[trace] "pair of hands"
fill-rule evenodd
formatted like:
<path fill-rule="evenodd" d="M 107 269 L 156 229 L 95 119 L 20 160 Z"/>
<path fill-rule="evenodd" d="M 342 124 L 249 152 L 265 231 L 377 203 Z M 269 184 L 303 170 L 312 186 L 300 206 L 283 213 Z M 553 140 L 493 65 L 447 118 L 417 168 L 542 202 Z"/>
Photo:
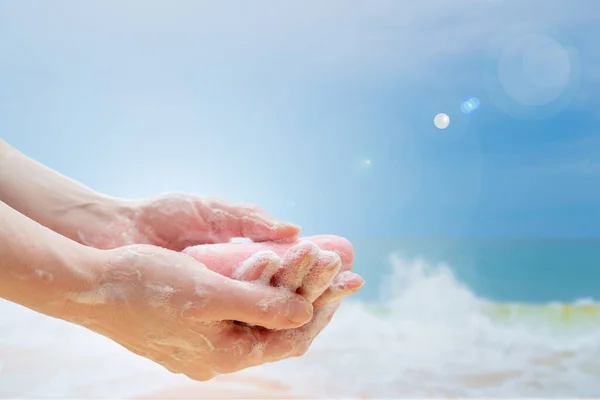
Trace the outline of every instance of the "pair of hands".
<path fill-rule="evenodd" d="M 217 374 L 234 372 L 245 368 L 304 354 L 314 339 L 329 322 L 339 302 L 321 307 L 313 315 L 313 307 L 305 298 L 284 289 L 233 280 L 218 274 L 180 251 L 187 247 L 201 244 L 224 243 L 235 237 L 244 237 L 256 241 L 295 241 L 300 227 L 278 221 L 256 206 L 230 203 L 217 199 L 188 195 L 172 194 L 135 202 L 124 203 L 103 232 L 78 232 L 82 243 L 100 250 L 95 256 L 98 265 L 94 289 L 89 293 L 78 293 L 71 298 L 73 304 L 93 303 L 76 322 L 109 337 L 135 353 L 153 360 L 175 373 L 182 373 L 196 380 L 207 380 Z M 244 325 L 232 321 L 242 321 Z"/>

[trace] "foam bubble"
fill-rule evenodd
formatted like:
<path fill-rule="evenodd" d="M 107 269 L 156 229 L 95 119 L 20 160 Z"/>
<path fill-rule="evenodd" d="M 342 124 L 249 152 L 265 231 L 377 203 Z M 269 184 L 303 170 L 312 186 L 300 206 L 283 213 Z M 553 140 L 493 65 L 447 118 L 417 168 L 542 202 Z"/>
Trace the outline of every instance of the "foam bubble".
<path fill-rule="evenodd" d="M 35 274 L 40 278 L 47 281 L 53 281 L 54 278 L 52 274 L 46 271 L 41 270 L 39 269 L 35 269 Z"/>
<path fill-rule="evenodd" d="M 94 290 L 82 292 L 69 292 L 64 295 L 64 298 L 73 302 L 74 303 L 84 305 L 97 305 L 106 304 L 120 298 L 125 298 L 128 286 L 118 283 L 106 283 Z"/>
<path fill-rule="evenodd" d="M 149 304 L 154 307 L 160 308 L 171 309 L 170 300 L 177 290 L 169 285 L 161 284 L 147 284 L 147 290 L 146 294 Z M 174 314 L 173 310 L 170 311 Z"/>

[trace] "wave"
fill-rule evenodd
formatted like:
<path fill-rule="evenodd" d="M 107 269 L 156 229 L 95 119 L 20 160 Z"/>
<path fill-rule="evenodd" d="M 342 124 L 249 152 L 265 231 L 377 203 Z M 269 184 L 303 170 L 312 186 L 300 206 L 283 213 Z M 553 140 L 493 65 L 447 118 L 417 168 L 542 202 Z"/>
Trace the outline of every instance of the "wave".
<path fill-rule="evenodd" d="M 381 290 L 381 301 L 376 303 L 353 301 L 341 308 L 329 328 L 315 342 L 313 351 L 301 362 L 309 372 L 317 363 L 321 374 L 305 373 L 304 379 L 314 386 L 320 381 L 320 396 L 334 396 L 343 393 L 346 397 L 363 396 L 373 398 L 443 396 L 488 397 L 561 397 L 598 396 L 600 392 L 600 305 L 588 299 L 571 304 L 501 304 L 478 297 L 468 287 L 457 280 L 450 267 L 444 264 L 431 265 L 424 259 L 405 259 L 394 253 L 390 258 L 391 271 Z M 336 389 L 327 391 L 331 386 L 331 376 L 335 376 Z"/>
<path fill-rule="evenodd" d="M 542 324 L 549 324 L 554 327 L 561 325 L 593 328 L 600 327 L 600 303 L 590 299 L 581 299 L 571 303 L 552 302 L 545 304 L 515 303 L 517 302 L 505 303 L 493 302 L 476 296 L 468 287 L 458 281 L 449 266 L 443 263 L 432 265 L 422 258 L 406 259 L 392 253 L 389 258 L 392 272 L 383 285 L 381 292 L 381 302 L 369 306 L 376 314 L 400 315 L 404 317 L 437 318 L 465 316 L 475 313 L 489 318 L 496 323 L 527 324 L 533 323 Z"/>

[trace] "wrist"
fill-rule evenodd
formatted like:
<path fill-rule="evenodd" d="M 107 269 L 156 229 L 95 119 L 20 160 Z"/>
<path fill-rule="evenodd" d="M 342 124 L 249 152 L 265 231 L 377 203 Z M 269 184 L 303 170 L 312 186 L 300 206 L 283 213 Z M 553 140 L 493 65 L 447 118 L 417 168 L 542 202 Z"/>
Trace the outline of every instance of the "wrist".
<path fill-rule="evenodd" d="M 35 272 L 41 280 L 39 293 L 46 299 L 38 308 L 42 313 L 71 322 L 79 323 L 85 320 L 90 311 L 92 304 L 81 300 L 98 291 L 100 276 L 105 256 L 103 251 L 71 242 L 70 248 L 61 250 L 61 254 L 56 256 L 54 271 L 43 274 L 38 271 Z"/>
<path fill-rule="evenodd" d="M 125 244 L 122 239 L 132 229 L 136 206 L 134 201 L 95 194 L 83 200 L 69 209 L 63 222 L 65 225 L 61 233 L 84 245 L 101 249 L 109 249 L 119 247 Z"/>
<path fill-rule="evenodd" d="M 43 240 L 27 246 L 23 246 L 17 241 L 16 245 L 9 243 L 14 248 L 24 247 L 26 253 L 22 252 L 9 253 L 4 269 L 0 270 L 0 292 L 3 298 L 39 312 L 53 317 L 73 322 L 77 322 L 80 316 L 85 314 L 87 308 L 82 304 L 75 304 L 71 299 L 76 293 L 91 293 L 96 290 L 102 257 L 102 251 L 81 245 L 55 233 L 42 228 L 37 230 L 44 236 L 29 235 Z"/>
<path fill-rule="evenodd" d="M 80 243 L 98 247 L 95 236 L 109 228 L 117 226 L 122 229 L 127 221 L 130 202 L 123 200 L 105 196 L 29 158 L 0 139 L 0 200 L 18 212 L 62 235 Z"/>

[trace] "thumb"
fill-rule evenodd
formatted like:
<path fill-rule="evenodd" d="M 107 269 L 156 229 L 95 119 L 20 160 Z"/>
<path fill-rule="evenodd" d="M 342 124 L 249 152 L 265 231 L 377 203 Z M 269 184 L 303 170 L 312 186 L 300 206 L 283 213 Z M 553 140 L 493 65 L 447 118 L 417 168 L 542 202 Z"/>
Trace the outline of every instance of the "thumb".
<path fill-rule="evenodd" d="M 291 223 L 278 221 L 268 215 L 251 215 L 249 216 L 243 216 L 240 220 L 240 224 L 241 236 L 253 240 L 254 242 L 277 241 L 288 241 L 292 242 L 297 239 L 301 228 Z"/>
<path fill-rule="evenodd" d="M 303 297 L 283 288 L 263 286 L 254 282 L 242 282 L 219 276 L 219 288 L 213 292 L 207 308 L 211 316 L 216 320 L 233 320 L 270 329 L 290 329 L 297 328 L 309 322 L 312 318 L 313 308 L 312 304 Z"/>

